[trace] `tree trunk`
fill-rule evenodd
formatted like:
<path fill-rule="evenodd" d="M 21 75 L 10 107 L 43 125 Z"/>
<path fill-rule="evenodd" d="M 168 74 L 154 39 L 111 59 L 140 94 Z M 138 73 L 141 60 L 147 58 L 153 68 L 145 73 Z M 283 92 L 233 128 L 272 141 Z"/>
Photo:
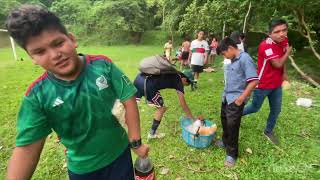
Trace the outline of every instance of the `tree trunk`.
<path fill-rule="evenodd" d="M 289 58 L 291 62 L 291 64 L 302 77 L 310 83 L 317 88 L 320 88 L 320 84 L 315 81 L 309 76 L 300 69 L 297 65 L 294 60 L 290 55 Z"/>
<path fill-rule="evenodd" d="M 225 37 L 225 28 L 226 24 L 224 20 L 223 24 L 222 35 L 221 39 L 224 39 Z"/>
<path fill-rule="evenodd" d="M 304 11 L 301 9 L 297 9 L 299 10 L 294 10 L 294 14 L 295 14 L 298 21 L 298 23 L 301 27 L 299 28 L 299 32 L 306 38 L 307 38 L 311 49 L 314 54 L 319 61 L 320 61 L 320 56 L 318 52 L 316 50 L 314 46 L 314 42 L 315 43 L 312 39 L 310 33 L 310 29 L 305 21 Z"/>
<path fill-rule="evenodd" d="M 243 31 L 243 33 L 245 33 L 247 20 L 248 17 L 251 9 L 251 1 L 250 1 L 247 13 L 244 20 Z"/>

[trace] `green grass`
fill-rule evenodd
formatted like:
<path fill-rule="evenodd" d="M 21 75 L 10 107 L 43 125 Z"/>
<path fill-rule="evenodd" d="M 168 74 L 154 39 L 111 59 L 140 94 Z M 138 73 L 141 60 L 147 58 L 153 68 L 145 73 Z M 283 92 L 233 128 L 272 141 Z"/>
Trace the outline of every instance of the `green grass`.
<path fill-rule="evenodd" d="M 157 179 L 174 179 L 178 178 L 187 179 L 232 179 L 236 178 L 245 179 L 320 179 L 320 171 L 319 167 L 320 161 L 320 107 L 320 90 L 309 86 L 293 76 L 291 89 L 284 92 L 282 112 L 277 124 L 275 131 L 280 138 L 281 144 L 279 149 L 272 145 L 262 136 L 269 110 L 267 101 L 259 112 L 243 118 L 241 126 L 239 151 L 240 157 L 236 167 L 230 170 L 223 167 L 225 152 L 212 145 L 205 149 L 195 149 L 186 145 L 181 137 L 181 129 L 178 119 L 183 113 L 179 105 L 175 90 L 163 90 L 162 94 L 168 109 L 158 130 L 166 133 L 166 138 L 149 142 L 151 149 L 150 154 L 156 169 Z M 0 180 L 5 176 L 7 163 L 14 147 L 16 117 L 20 102 L 27 87 L 33 80 L 43 72 L 41 68 L 33 65 L 26 54 L 21 50 L 17 53 L 26 61 L 13 61 L 10 49 L 0 49 L 0 161 Z M 201 115 L 214 121 L 218 124 L 218 135 L 221 135 L 220 113 L 221 93 L 223 89 L 223 72 L 220 67 L 222 63 L 216 62 L 218 72 L 201 74 L 198 91 L 191 92 L 189 87 L 186 88 L 186 99 L 194 115 Z M 137 72 L 137 64 L 141 58 L 162 52 L 162 47 L 150 46 L 115 46 L 113 47 L 81 47 L 78 51 L 83 53 L 104 54 L 108 56 L 133 80 Z M 53 134 L 47 141 L 33 179 L 67 179 L 67 170 L 63 168 L 64 160 L 63 146 L 56 143 L 56 138 Z M 139 104 L 142 126 L 142 137 L 146 141 L 146 135 L 151 125 L 154 109 L 145 105 L 143 101 Z M 295 102 L 298 97 L 305 97 L 312 98 L 319 106 L 307 109 L 295 106 Z M 170 169 L 168 175 L 161 175 L 160 171 L 164 166 Z M 251 148 L 254 153 L 250 154 L 245 152 L 245 148 Z"/>

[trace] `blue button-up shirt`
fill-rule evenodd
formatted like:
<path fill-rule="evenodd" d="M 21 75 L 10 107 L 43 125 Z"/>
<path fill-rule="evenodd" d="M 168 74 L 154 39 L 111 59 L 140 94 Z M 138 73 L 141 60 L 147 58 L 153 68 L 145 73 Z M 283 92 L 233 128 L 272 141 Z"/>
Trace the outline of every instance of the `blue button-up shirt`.
<path fill-rule="evenodd" d="M 225 83 L 225 87 L 222 96 L 222 101 L 224 102 L 226 98 L 228 104 L 230 104 L 234 102 L 244 91 L 248 83 L 253 80 L 258 80 L 258 76 L 256 70 L 256 65 L 254 64 L 252 59 L 248 53 L 241 51 L 239 55 L 233 59 L 232 59 L 230 64 L 226 64 L 224 68 Z"/>

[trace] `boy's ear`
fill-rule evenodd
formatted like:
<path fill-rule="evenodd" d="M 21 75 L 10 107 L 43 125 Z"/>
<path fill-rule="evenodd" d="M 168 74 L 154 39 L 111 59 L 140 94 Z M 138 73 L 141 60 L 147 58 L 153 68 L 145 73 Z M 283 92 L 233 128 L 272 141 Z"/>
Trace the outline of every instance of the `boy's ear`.
<path fill-rule="evenodd" d="M 75 48 L 79 47 L 78 46 L 78 44 L 75 37 L 73 33 L 68 33 L 68 37 L 70 38 L 73 43 Z"/>

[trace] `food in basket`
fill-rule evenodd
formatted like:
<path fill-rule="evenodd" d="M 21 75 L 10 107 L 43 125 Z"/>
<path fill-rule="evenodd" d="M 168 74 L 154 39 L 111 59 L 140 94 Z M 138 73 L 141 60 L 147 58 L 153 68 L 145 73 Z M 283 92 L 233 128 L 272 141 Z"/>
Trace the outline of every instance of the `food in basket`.
<path fill-rule="evenodd" d="M 202 135 L 210 135 L 214 133 L 216 131 L 217 127 L 215 124 L 213 125 L 208 127 L 204 126 L 201 126 L 199 130 L 199 134 Z"/>

